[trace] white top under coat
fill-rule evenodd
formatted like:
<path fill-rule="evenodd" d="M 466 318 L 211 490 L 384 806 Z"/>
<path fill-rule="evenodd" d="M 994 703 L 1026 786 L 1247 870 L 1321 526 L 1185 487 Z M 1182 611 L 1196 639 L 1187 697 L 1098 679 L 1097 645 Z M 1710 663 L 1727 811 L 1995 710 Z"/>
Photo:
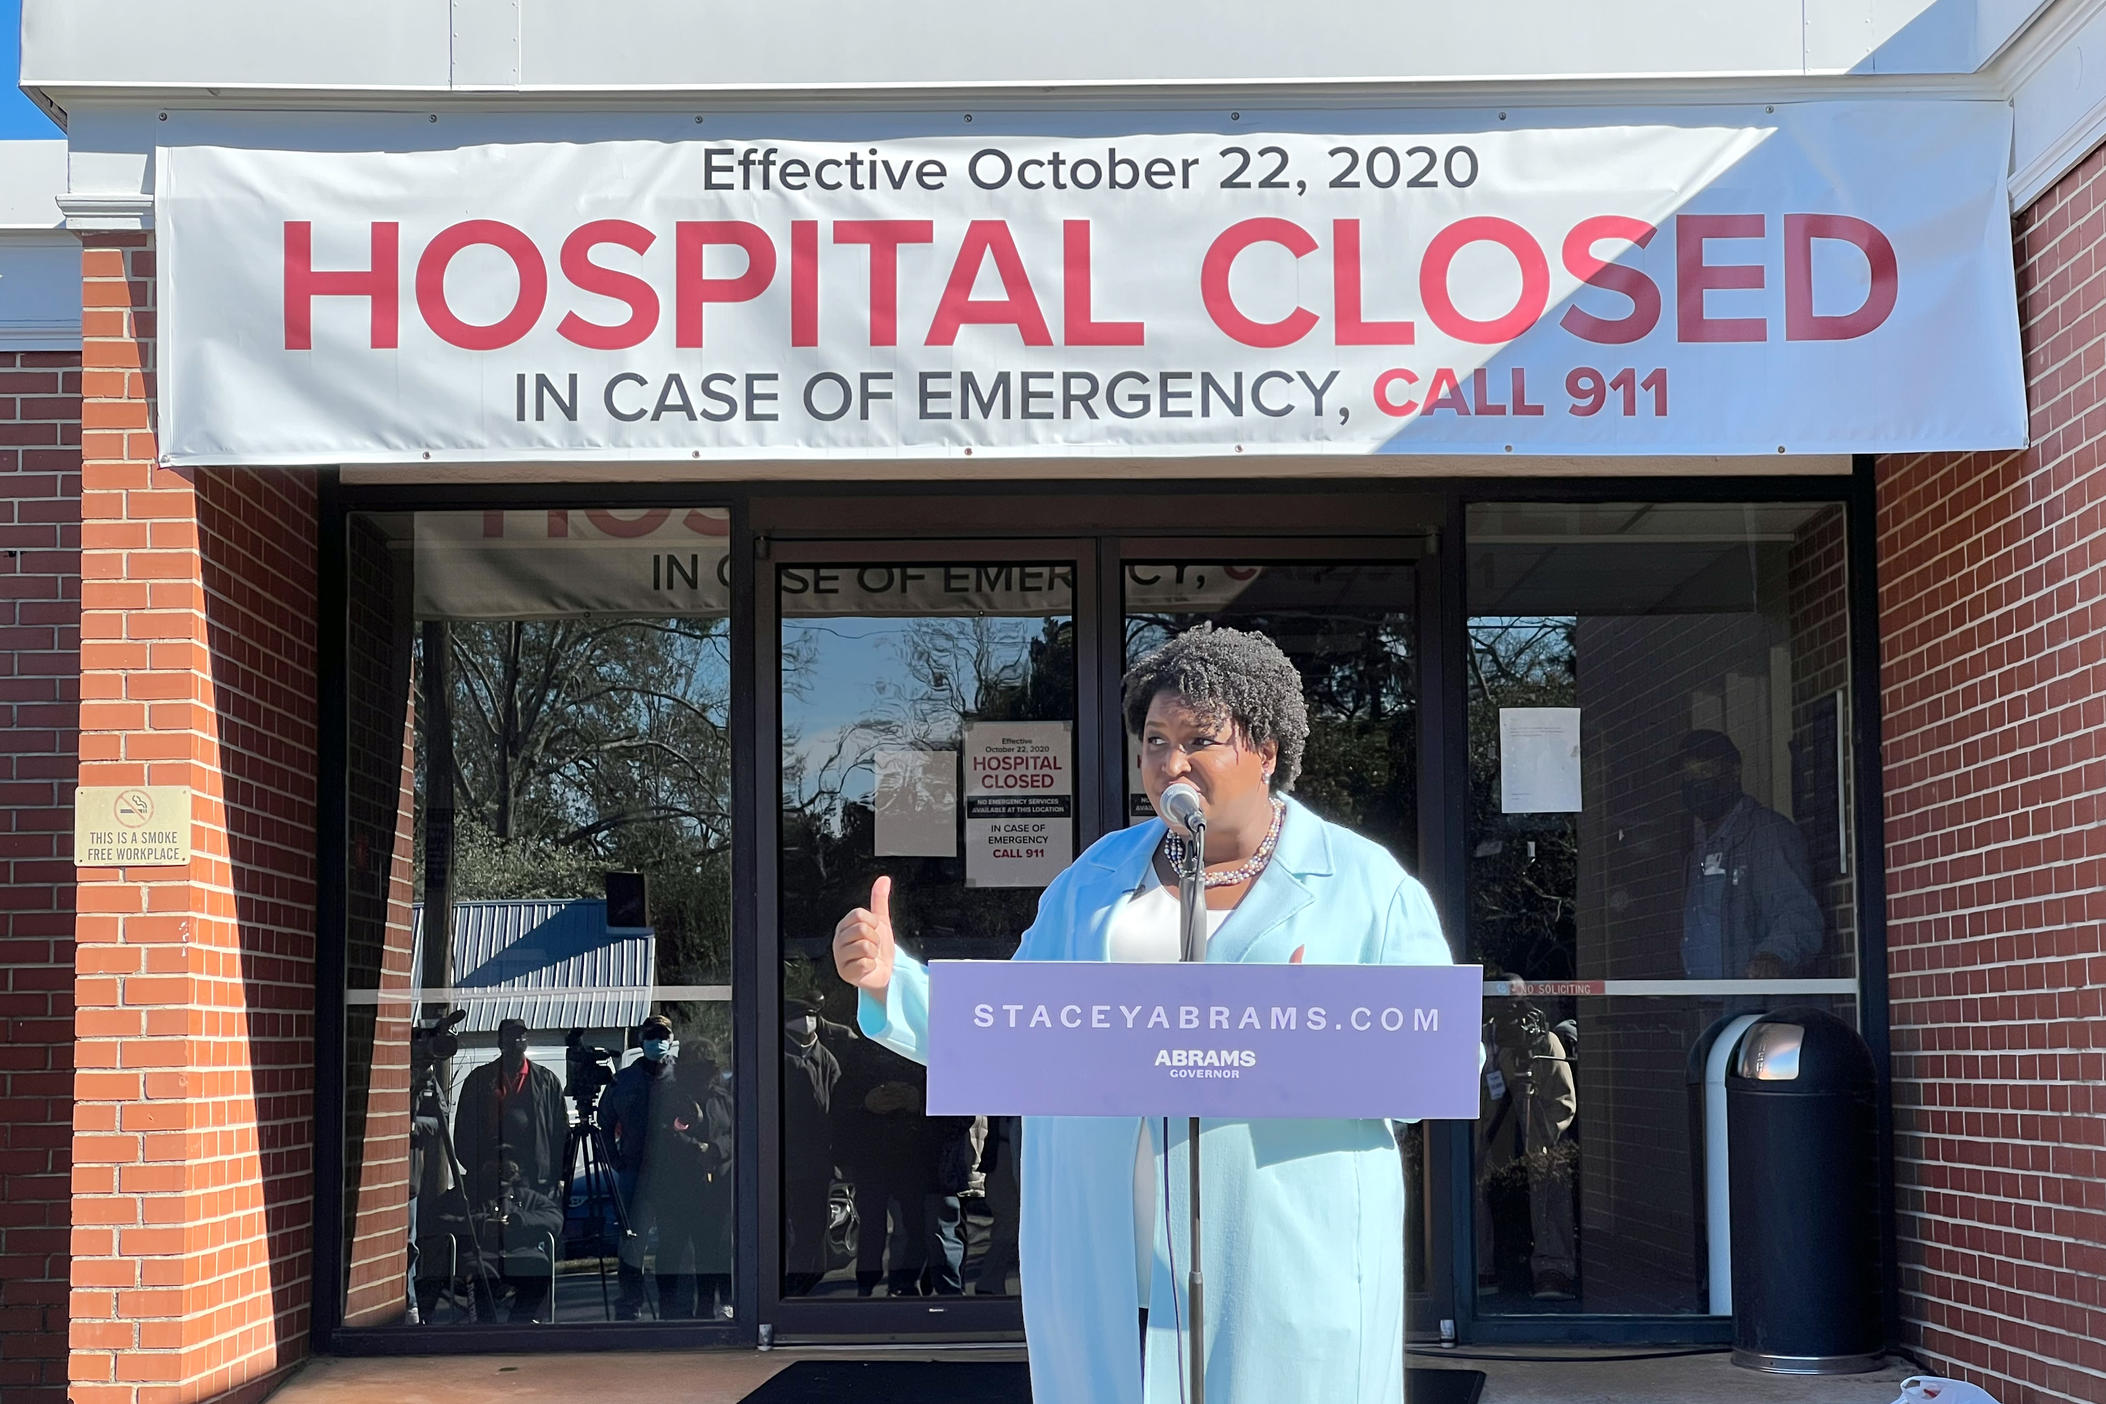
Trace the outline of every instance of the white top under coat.
<path fill-rule="evenodd" d="M 1114 917 L 1108 931 L 1108 958 L 1115 962 L 1171 963 L 1181 959 L 1182 947 L 1177 893 L 1163 883 L 1151 864 L 1144 881 Z M 1160 1189 L 1158 1152 L 1145 1128 L 1137 1146 L 1133 1194 L 1136 1276 L 1140 1301 L 1148 1301 L 1156 1202 Z M 1233 909 L 1208 909 L 1207 934 L 1210 939 Z"/>

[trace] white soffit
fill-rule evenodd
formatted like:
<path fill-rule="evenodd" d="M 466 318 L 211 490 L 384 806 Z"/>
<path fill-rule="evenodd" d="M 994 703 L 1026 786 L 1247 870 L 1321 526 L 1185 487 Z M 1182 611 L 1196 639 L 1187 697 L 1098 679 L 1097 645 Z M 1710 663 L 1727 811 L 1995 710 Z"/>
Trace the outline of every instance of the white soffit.
<path fill-rule="evenodd" d="M 785 0 L 769 6 L 697 6 L 690 0 L 630 0 L 615 11 L 565 0 L 371 0 L 352 6 L 244 0 L 24 0 L 22 83 L 68 113 L 119 104 L 128 123 L 156 120 L 143 102 L 199 107 L 388 108 L 533 99 L 536 109 L 784 102 L 876 104 L 962 98 L 1172 104 L 1231 94 L 1243 101 L 1423 106 L 1475 103 L 1672 105 L 1706 101 L 1944 95 L 2009 99 L 2014 109 L 2011 203 L 2026 206 L 2106 137 L 2106 0 L 1620 0 L 1588 7 L 1552 0 L 1457 6 L 1444 0 L 1336 0 L 1316 22 L 1271 0 L 1169 0 L 1139 8 L 1121 0 L 1082 0 L 1056 11 L 955 0 Z M 84 200 L 146 189 L 139 161 L 123 172 L 73 172 Z M 83 228 L 141 228 L 140 211 L 81 209 Z M 148 132 L 113 148 L 142 154 L 155 143 Z"/>
<path fill-rule="evenodd" d="M 25 0 L 22 82 L 47 92 L 219 90 L 226 91 L 661 93 L 847 88 L 995 89 L 1010 86 L 1246 85 L 1575 80 L 1699 80 L 1727 75 L 1972 75 L 2024 20 L 2035 0 L 1630 0 L 1583 5 L 1547 0 L 1455 5 L 1449 0 L 1337 0 L 1315 11 L 1264 0 L 1081 0 L 1056 8 L 987 4 L 982 0 L 781 0 L 769 5 L 695 5 L 692 0 L 630 0 L 618 7 L 553 0 L 367 0 L 355 5 L 235 0 Z"/>

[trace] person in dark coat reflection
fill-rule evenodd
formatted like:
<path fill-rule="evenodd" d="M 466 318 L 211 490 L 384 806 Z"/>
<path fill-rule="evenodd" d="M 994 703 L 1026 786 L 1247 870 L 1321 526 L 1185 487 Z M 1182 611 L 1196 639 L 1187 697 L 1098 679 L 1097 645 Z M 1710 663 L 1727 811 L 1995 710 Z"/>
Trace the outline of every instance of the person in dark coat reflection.
<path fill-rule="evenodd" d="M 663 1014 L 651 1014 L 636 1028 L 640 1056 L 619 1071 L 604 1098 L 599 1115 L 609 1134 L 618 1182 L 628 1209 L 630 1231 L 619 1254 L 617 1320 L 640 1320 L 645 1304 L 643 1264 L 656 1230 L 657 1252 L 654 1267 L 661 1319 L 677 1319 L 694 1313 L 695 1283 L 688 1246 L 690 1221 L 695 1210 L 695 1189 L 687 1172 L 689 1158 L 673 1126 L 681 1103 L 671 1021 Z"/>
<path fill-rule="evenodd" d="M 784 1188 L 784 1294 L 794 1296 L 808 1294 L 827 1271 L 827 1235 L 834 1152 L 830 1118 L 833 1096 L 842 1074 L 839 1064 L 820 1042 L 818 1014 L 806 1003 L 792 1000 L 784 1004 L 782 1101 L 785 1139 Z"/>
<path fill-rule="evenodd" d="M 561 1163 L 568 1123 L 559 1076 L 528 1060 L 529 1029 L 521 1019 L 507 1018 L 498 1026 L 499 1057 L 472 1070 L 464 1080 L 455 1123 L 455 1149 L 467 1178 L 462 1188 L 472 1215 L 467 1254 L 499 1254 L 509 1261 L 513 1235 L 499 1235 L 503 1242 L 493 1244 L 479 1225 L 507 1202 L 560 1205 L 565 1168 Z M 487 1322 L 494 1307 L 485 1273 L 477 1273 L 476 1313 Z M 525 1298 L 524 1288 L 513 1314 L 531 1316 L 540 1308 Z M 544 1265 L 536 1275 L 545 1289 L 548 1270 Z M 560 1208 L 555 1221 L 560 1235 Z"/>
<path fill-rule="evenodd" d="M 872 1041 L 856 1037 L 839 1044 L 843 1077 L 834 1097 L 834 1126 L 839 1159 L 852 1180 L 859 1225 L 857 1295 L 870 1297 L 885 1278 L 888 1241 L 890 1249 L 889 1295 L 918 1295 L 929 1255 L 925 1199 L 930 1179 L 921 1087 L 924 1070 Z M 898 1232 L 888 1232 L 895 1214 Z"/>
<path fill-rule="evenodd" d="M 715 1059 L 698 1042 L 691 1052 L 683 1046 L 664 1105 L 666 1124 L 661 1146 L 666 1159 L 660 1170 L 673 1192 L 656 1198 L 661 1310 L 666 1319 L 712 1319 L 731 1306 L 734 1135 L 735 1113 L 731 1091 Z M 668 1300 L 669 1271 L 676 1290 Z"/>

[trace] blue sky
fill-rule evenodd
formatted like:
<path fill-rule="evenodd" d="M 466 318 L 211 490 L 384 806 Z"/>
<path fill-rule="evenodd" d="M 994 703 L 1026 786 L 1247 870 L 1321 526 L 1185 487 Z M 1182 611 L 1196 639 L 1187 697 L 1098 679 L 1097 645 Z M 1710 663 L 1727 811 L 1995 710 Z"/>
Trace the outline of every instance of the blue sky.
<path fill-rule="evenodd" d="M 5 83 L 0 85 L 0 139 L 55 137 L 61 135 L 60 131 L 38 107 L 22 94 L 17 86 L 20 68 L 19 41 L 21 17 L 21 0 L 0 0 L 0 68 L 5 74 Z"/>

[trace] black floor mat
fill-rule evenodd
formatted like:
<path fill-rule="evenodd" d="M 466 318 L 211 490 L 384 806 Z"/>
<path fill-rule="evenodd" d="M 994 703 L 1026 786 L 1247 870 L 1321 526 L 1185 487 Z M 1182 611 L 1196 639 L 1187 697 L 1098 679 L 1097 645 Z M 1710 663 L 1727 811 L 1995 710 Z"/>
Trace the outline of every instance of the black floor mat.
<path fill-rule="evenodd" d="M 1031 1399 L 1027 1366 L 1021 1363 L 901 1361 L 802 1361 L 791 1366 L 746 1396 L 742 1404 L 943 1404 L 1014 1404 Z M 1481 1372 L 1445 1369 L 1408 1370 L 1407 1404 L 1478 1404 L 1486 1377 Z"/>

